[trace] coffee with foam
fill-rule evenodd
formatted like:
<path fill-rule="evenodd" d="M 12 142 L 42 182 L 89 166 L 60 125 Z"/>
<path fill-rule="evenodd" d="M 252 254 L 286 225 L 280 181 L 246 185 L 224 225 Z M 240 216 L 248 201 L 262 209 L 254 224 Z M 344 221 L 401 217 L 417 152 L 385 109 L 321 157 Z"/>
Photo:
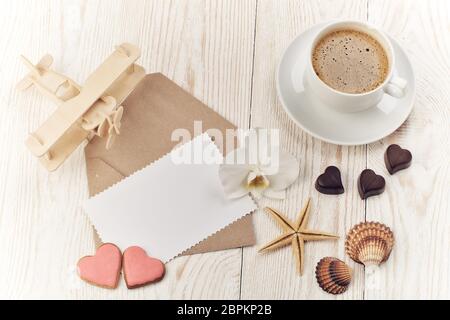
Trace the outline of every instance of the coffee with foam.
<path fill-rule="evenodd" d="M 334 89 L 345 93 L 356 94 L 368 92 L 373 90 L 380 86 L 385 80 L 389 72 L 389 62 L 386 52 L 380 43 L 367 33 L 351 29 L 343 29 L 331 32 L 322 37 L 318 42 L 315 47 L 312 54 L 312 59 L 314 71 L 323 82 Z"/>

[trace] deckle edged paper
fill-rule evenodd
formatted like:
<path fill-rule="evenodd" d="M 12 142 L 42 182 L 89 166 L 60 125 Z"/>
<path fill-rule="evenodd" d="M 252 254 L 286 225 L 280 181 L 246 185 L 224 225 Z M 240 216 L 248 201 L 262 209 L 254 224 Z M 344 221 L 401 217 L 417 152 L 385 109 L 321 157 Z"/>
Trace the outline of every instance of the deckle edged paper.
<path fill-rule="evenodd" d="M 219 164 L 223 158 L 219 150 L 205 133 L 176 149 L 148 166 L 86 201 L 84 208 L 104 243 L 109 242 L 116 244 L 122 251 L 131 246 L 136 245 L 140 246 L 153 256 L 167 262 L 196 244 L 257 208 L 253 200 L 248 196 L 232 200 L 226 198 L 218 175 Z M 194 164 L 176 164 L 173 160 L 171 153 L 176 152 L 180 153 L 189 152 L 200 143 L 204 150 L 208 150 L 209 158 L 208 163 Z"/>

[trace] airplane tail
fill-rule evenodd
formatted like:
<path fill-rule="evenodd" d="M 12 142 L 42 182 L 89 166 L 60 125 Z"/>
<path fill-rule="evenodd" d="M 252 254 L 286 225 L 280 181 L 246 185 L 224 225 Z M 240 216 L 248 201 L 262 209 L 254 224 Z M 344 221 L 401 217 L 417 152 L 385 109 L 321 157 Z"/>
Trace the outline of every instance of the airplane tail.
<path fill-rule="evenodd" d="M 17 89 L 22 91 L 28 89 L 33 83 L 32 77 L 41 77 L 41 71 L 49 68 L 53 62 L 52 55 L 47 54 L 42 57 L 40 61 L 35 65 L 31 62 L 25 57 L 21 55 L 20 57 L 25 66 L 28 68 L 29 72 L 22 80 L 20 80 L 16 86 Z"/>

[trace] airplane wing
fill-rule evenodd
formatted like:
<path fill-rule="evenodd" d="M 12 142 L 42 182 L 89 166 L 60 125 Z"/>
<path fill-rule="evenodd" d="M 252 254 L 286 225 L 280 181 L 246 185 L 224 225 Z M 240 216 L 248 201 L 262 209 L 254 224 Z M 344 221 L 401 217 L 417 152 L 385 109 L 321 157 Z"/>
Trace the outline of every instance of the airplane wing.
<path fill-rule="evenodd" d="M 17 90 L 22 91 L 23 91 L 29 88 L 33 83 L 33 82 L 29 76 L 26 76 L 17 83 L 16 88 Z"/>
<path fill-rule="evenodd" d="M 83 129 L 75 123 L 69 129 L 64 136 L 59 139 L 56 143 L 49 151 L 49 157 L 43 156 L 38 159 L 44 167 L 49 171 L 53 171 L 57 169 L 84 140 L 88 138 L 89 132 Z"/>

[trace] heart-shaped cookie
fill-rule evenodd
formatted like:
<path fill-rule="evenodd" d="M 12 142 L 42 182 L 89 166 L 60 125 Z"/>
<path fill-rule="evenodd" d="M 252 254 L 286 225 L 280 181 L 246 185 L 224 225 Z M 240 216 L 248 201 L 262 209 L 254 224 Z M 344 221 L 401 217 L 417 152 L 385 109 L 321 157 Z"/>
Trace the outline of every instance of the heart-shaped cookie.
<path fill-rule="evenodd" d="M 96 254 L 93 256 L 86 256 L 80 259 L 77 264 L 77 271 L 81 279 L 91 284 L 106 288 L 112 289 L 117 287 L 120 275 L 122 260 L 122 255 L 120 249 L 112 243 L 105 243 L 98 248 Z"/>
<path fill-rule="evenodd" d="M 408 168 L 411 164 L 412 160 L 412 155 L 410 151 L 402 148 L 396 144 L 391 144 L 387 149 L 384 156 L 385 165 L 390 174 L 392 175 L 398 171 Z"/>
<path fill-rule="evenodd" d="M 360 195 L 362 199 L 366 199 L 369 197 L 381 194 L 385 188 L 385 179 L 381 175 L 377 175 L 373 170 L 369 169 L 364 169 L 361 173 L 358 179 L 358 190 Z"/>
<path fill-rule="evenodd" d="M 319 176 L 315 182 L 315 186 L 316 190 L 324 194 L 340 194 L 344 193 L 344 188 L 342 183 L 340 171 L 336 166 L 330 166 L 325 169 L 324 173 Z"/>
<path fill-rule="evenodd" d="M 133 246 L 126 249 L 123 255 L 123 262 L 124 276 L 126 284 L 129 289 L 137 288 L 160 280 L 164 277 L 165 269 L 163 262 L 155 258 L 149 257 L 143 249 L 137 246 Z"/>

